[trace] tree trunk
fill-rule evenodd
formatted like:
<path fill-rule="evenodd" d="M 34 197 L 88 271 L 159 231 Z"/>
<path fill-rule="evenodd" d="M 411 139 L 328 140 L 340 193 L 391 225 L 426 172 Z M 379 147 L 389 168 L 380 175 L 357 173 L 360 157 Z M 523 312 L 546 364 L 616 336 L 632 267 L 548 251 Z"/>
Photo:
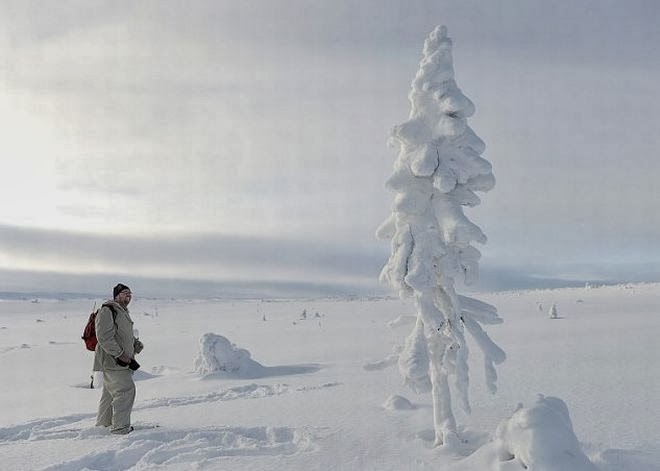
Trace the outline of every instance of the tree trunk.
<path fill-rule="evenodd" d="M 447 445 L 454 442 L 454 440 L 457 436 L 457 431 L 456 422 L 452 411 L 450 390 L 446 371 L 443 362 L 447 347 L 438 334 L 438 337 L 429 340 L 430 364 L 430 371 L 431 375 L 433 409 L 435 436 L 434 446 Z"/>

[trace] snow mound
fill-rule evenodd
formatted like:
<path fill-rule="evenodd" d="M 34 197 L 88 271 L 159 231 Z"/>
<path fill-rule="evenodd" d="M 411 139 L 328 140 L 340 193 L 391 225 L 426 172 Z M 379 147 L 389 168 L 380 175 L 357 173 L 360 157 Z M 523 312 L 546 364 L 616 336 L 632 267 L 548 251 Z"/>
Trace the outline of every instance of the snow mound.
<path fill-rule="evenodd" d="M 520 405 L 510 418 L 501 422 L 496 431 L 493 441 L 481 447 L 467 458 L 459 461 L 449 467 L 447 471 L 487 471 L 522 470 L 527 469 L 535 471 L 596 471 L 600 470 L 588 458 L 582 450 L 574 432 L 567 407 L 563 400 L 556 397 L 547 397 L 540 395 L 531 407 L 527 408 Z"/>
<path fill-rule="evenodd" d="M 225 337 L 212 333 L 204 333 L 200 339 L 199 344 L 199 352 L 194 361 L 194 372 L 203 376 L 221 373 L 248 374 L 263 370 L 263 366 L 257 362 L 251 359 L 251 355 L 249 351 L 238 347 L 232 343 Z"/>
<path fill-rule="evenodd" d="M 387 399 L 382 405 L 384 409 L 393 411 L 398 410 L 411 410 L 415 408 L 411 402 L 406 398 L 402 396 L 398 395 L 390 395 Z"/>
<path fill-rule="evenodd" d="M 502 422 L 497 429 L 495 443 L 500 459 L 504 461 L 514 461 L 520 464 L 523 469 L 532 469 L 538 471 L 596 471 L 597 469 L 584 454 L 574 433 L 567 406 L 564 401 L 556 397 L 546 397 L 540 394 L 535 403 L 529 408 L 519 407 L 510 419 Z"/>

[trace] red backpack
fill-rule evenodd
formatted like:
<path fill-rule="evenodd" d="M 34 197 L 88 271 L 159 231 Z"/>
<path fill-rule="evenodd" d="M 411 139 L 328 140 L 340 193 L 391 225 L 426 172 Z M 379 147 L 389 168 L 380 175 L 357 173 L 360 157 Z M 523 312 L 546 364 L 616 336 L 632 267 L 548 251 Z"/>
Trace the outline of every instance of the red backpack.
<path fill-rule="evenodd" d="M 98 343 L 95 330 L 95 319 L 100 309 L 94 311 L 90 314 L 87 322 L 85 326 L 83 331 L 82 338 L 85 343 L 86 349 L 94 352 Z M 108 307 L 112 312 L 113 318 L 113 322 L 116 318 L 117 313 L 114 307 L 110 304 L 105 304 L 101 307 Z"/>

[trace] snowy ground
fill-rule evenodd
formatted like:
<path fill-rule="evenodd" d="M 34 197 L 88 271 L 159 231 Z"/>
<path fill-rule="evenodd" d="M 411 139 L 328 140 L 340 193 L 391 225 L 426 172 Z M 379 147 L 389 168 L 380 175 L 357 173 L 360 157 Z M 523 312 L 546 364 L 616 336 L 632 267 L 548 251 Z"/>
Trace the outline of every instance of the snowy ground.
<path fill-rule="evenodd" d="M 499 370 L 499 391 L 494 397 L 486 392 L 478 350 L 473 348 L 471 371 L 472 416 L 457 415 L 468 443 L 451 452 L 431 446 L 433 438 L 430 395 L 416 395 L 403 387 L 396 366 L 381 368 L 395 345 L 401 344 L 411 328 L 406 319 L 387 325 L 396 318 L 414 314 L 412 305 L 396 300 L 263 302 L 257 301 L 197 301 L 136 299 L 130 308 L 146 350 L 138 357 L 143 369 L 136 375 L 138 395 L 132 419 L 139 429 L 126 437 L 115 437 L 93 426 L 99 390 L 88 389 L 92 355 L 78 338 L 94 301 L 0 301 L 0 468 L 10 470 L 152 469 L 293 470 L 457 470 L 522 469 L 517 461 L 502 462 L 491 452 L 497 424 L 512 416 L 519 402 L 531 407 L 539 393 L 565 400 L 580 447 L 600 470 L 660 471 L 660 349 L 657 338 L 660 331 L 660 284 L 596 288 L 488 294 L 479 298 L 497 306 L 506 323 L 488 328 L 490 335 L 509 355 Z M 218 333 L 252 354 L 252 359 L 265 367 L 228 376 L 201 377 L 192 370 L 204 333 Z M 409 410 L 402 399 L 386 401 L 391 395 L 402 395 L 413 404 Z M 557 305 L 559 319 L 547 318 L 553 302 Z M 308 319 L 300 320 L 304 309 Z"/>

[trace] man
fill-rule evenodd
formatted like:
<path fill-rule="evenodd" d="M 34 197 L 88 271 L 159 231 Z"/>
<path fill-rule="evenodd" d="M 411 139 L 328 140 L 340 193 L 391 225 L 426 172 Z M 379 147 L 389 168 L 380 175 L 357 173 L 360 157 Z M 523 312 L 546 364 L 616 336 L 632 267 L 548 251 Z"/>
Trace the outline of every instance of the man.
<path fill-rule="evenodd" d="M 129 314 L 128 306 L 132 298 L 132 293 L 129 287 L 119 282 L 113 289 L 113 300 L 105 302 L 95 318 L 95 329 L 98 342 L 95 350 L 94 371 L 103 371 L 103 387 L 99 405 L 96 426 L 111 427 L 111 433 L 121 435 L 130 433 L 133 429 L 130 418 L 135 396 L 135 384 L 133 380 L 133 372 L 139 368 L 139 364 L 135 360 L 134 355 L 143 349 L 142 343 L 134 337 L 133 322 Z"/>

